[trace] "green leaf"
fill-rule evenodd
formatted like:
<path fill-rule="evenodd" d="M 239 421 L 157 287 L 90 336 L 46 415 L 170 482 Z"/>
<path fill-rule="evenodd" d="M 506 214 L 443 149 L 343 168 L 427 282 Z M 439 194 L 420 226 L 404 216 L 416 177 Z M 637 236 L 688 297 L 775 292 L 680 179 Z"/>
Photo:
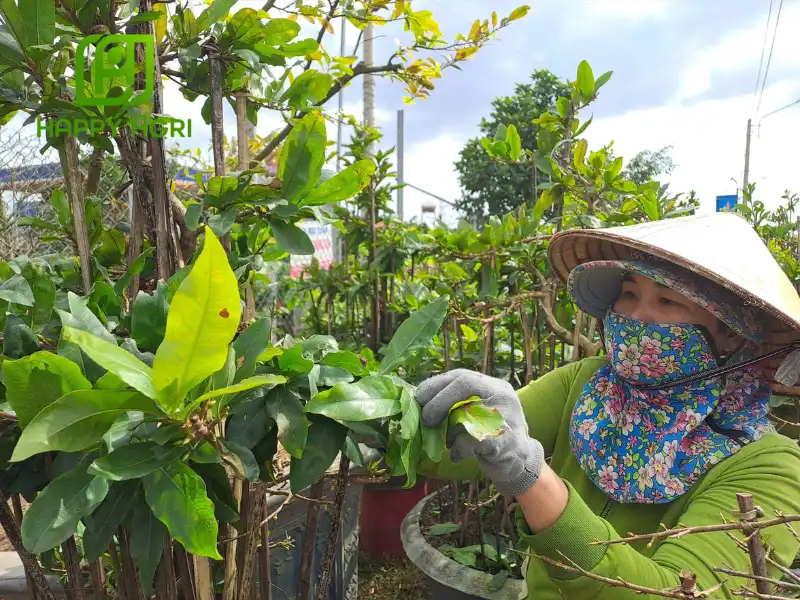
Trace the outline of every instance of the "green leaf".
<path fill-rule="evenodd" d="M 212 215 L 207 222 L 209 227 L 218 237 L 222 237 L 228 234 L 231 230 L 235 222 L 237 214 L 237 210 L 236 206 L 231 206 L 230 208 L 220 213 Z"/>
<path fill-rule="evenodd" d="M 415 312 L 400 325 L 389 343 L 386 354 L 381 363 L 379 372 L 383 374 L 390 373 L 410 357 L 413 353 L 433 339 L 447 315 L 450 296 L 444 295 L 428 304 L 420 310 Z"/>
<path fill-rule="evenodd" d="M 252 451 L 244 446 L 233 441 L 218 439 L 222 451 L 222 455 L 226 463 L 232 466 L 239 478 L 244 478 L 250 481 L 259 481 L 260 470 Z"/>
<path fill-rule="evenodd" d="M 148 23 L 152 21 L 158 20 L 164 14 L 158 11 L 148 11 L 146 12 L 137 14 L 127 21 L 127 25 L 131 25 L 139 23 Z"/>
<path fill-rule="evenodd" d="M 214 504 L 215 510 L 215 515 L 218 520 L 228 523 L 234 523 L 239 520 L 239 516 L 237 512 L 238 506 L 237 502 L 233 495 L 227 472 L 221 464 L 197 464 L 192 467 L 203 479 L 206 485 L 207 494 Z"/>
<path fill-rule="evenodd" d="M 602 87 L 607 83 L 613 74 L 613 71 L 608 71 L 596 79 L 594 93 L 596 94 L 600 89 Z"/>
<path fill-rule="evenodd" d="M 511 160 L 516 161 L 520 158 L 522 149 L 520 136 L 515 126 L 512 123 L 507 129 L 505 141 L 509 149 L 509 156 Z"/>
<path fill-rule="evenodd" d="M 492 437 L 496 437 L 502 434 L 502 429 L 505 423 L 501 413 L 495 409 L 484 405 L 477 401 L 473 401 L 463 406 L 455 407 L 450 413 L 447 426 L 463 425 L 469 435 L 479 441 L 483 441 Z"/>
<path fill-rule="evenodd" d="M 200 218 L 203 213 L 203 205 L 199 203 L 193 203 L 188 206 L 184 219 L 186 225 L 190 231 L 195 231 L 198 227 Z"/>
<path fill-rule="evenodd" d="M 155 571 L 163 555 L 164 541 L 166 534 L 166 528 L 156 516 L 142 497 L 137 495 L 137 501 L 134 507 L 131 525 L 130 546 L 130 552 L 138 568 L 140 581 L 148 598 L 152 590 Z"/>
<path fill-rule="evenodd" d="M 268 392 L 265 405 L 267 415 L 276 422 L 278 429 L 278 439 L 286 451 L 292 456 L 299 459 L 303 457 L 303 452 L 308 439 L 309 423 L 304 413 L 304 409 L 299 397 L 289 389 L 281 388 Z"/>
<path fill-rule="evenodd" d="M 291 58 L 299 56 L 306 56 L 314 53 L 319 50 L 319 43 L 315 40 L 311 38 L 307 38 L 296 42 L 281 45 L 280 50 L 283 55 L 287 58 Z"/>
<path fill-rule="evenodd" d="M 490 581 L 487 586 L 488 590 L 494 592 L 498 591 L 502 588 L 506 581 L 511 575 L 510 571 L 504 569 L 494 575 Z"/>
<path fill-rule="evenodd" d="M 179 462 L 174 462 L 142 478 L 146 500 L 153 512 L 168 529 L 170 534 L 190 552 L 217 560 L 223 560 L 216 548 L 218 527 L 214 514 L 214 505 L 208 497 L 203 479 L 187 466 Z"/>
<path fill-rule="evenodd" d="M 270 375 L 258 375 L 245 379 L 234 385 L 210 391 L 197 398 L 192 404 L 194 405 L 206 400 L 223 395 L 232 394 L 264 386 L 272 387 L 286 383 L 287 379 L 280 375 L 268 374 Z"/>
<path fill-rule="evenodd" d="M 281 353 L 278 358 L 279 367 L 282 373 L 293 375 L 299 375 L 309 373 L 312 369 L 314 365 L 313 361 L 305 358 L 303 355 L 303 348 L 299 344 Z"/>
<path fill-rule="evenodd" d="M 292 82 L 289 87 L 280 98 L 280 102 L 286 102 L 291 107 L 297 109 L 301 109 L 316 105 L 326 97 L 332 86 L 334 81 L 333 76 L 327 73 L 322 73 L 314 69 L 310 69 L 297 76 Z"/>
<path fill-rule="evenodd" d="M 119 526 L 126 517 L 137 497 L 138 481 L 128 481 L 123 483 L 116 483 L 112 484 L 105 498 L 87 521 L 87 526 L 82 537 L 85 560 L 89 562 L 94 561 L 107 551 L 109 545 Z"/>
<path fill-rule="evenodd" d="M 34 299 L 33 310 L 31 316 L 31 329 L 37 332 L 41 332 L 51 320 L 56 298 L 56 288 L 55 284 L 48 274 L 40 267 L 30 264 L 23 269 L 23 275 L 27 280 L 31 288 Z"/>
<path fill-rule="evenodd" d="M 76 364 L 64 357 L 45 351 L 40 351 L 17 360 L 7 360 L 2 363 L 3 378 L 6 389 L 6 397 L 16 415 L 21 428 L 25 428 L 40 411 L 63 396 L 73 391 L 91 389 L 91 383 L 85 378 Z"/>
<path fill-rule="evenodd" d="M 361 361 L 356 354 L 348 351 L 338 351 L 326 355 L 322 360 L 320 364 L 346 370 L 350 373 L 357 376 L 363 375 L 365 371 Z"/>
<path fill-rule="evenodd" d="M 122 381 L 146 396 L 155 400 L 160 399 L 160 395 L 153 386 L 153 370 L 129 352 L 112 343 L 83 331 L 66 326 L 62 330 L 63 339 L 80 347 L 91 359 L 104 368 L 118 376 Z"/>
<path fill-rule="evenodd" d="M 114 481 L 120 481 L 140 478 L 180 458 L 187 451 L 185 447 L 179 446 L 163 446 L 150 441 L 140 442 L 123 446 L 104 456 L 95 460 L 88 468 L 89 473 L 101 476 Z"/>
<path fill-rule="evenodd" d="M 347 432 L 346 428 L 333 421 L 327 420 L 312 423 L 308 430 L 308 440 L 302 458 L 292 458 L 290 469 L 290 488 L 293 493 L 300 493 L 321 478 L 334 461 L 343 445 Z"/>
<path fill-rule="evenodd" d="M 446 535 L 460 531 L 462 526 L 459 524 L 448 522 L 446 523 L 438 523 L 431 526 L 427 531 L 428 535 L 437 536 Z"/>
<path fill-rule="evenodd" d="M 10 358 L 20 358 L 32 354 L 39 350 L 39 344 L 35 334 L 24 322 L 20 317 L 12 313 L 7 313 L 3 336 L 3 354 Z"/>
<path fill-rule="evenodd" d="M 198 32 L 203 32 L 210 27 L 225 17 L 228 12 L 235 4 L 236 0 L 214 0 L 211 5 L 200 13 L 195 22 Z"/>
<path fill-rule="evenodd" d="M 583 166 L 586 155 L 588 148 L 588 141 L 585 139 L 580 139 L 575 147 L 573 158 L 573 163 L 576 167 Z"/>
<path fill-rule="evenodd" d="M 578 65 L 577 78 L 578 88 L 582 95 L 587 99 L 593 97 L 595 92 L 595 79 L 591 67 L 588 62 L 584 60 Z"/>
<path fill-rule="evenodd" d="M 125 273 L 114 285 L 114 289 L 120 296 L 130 283 L 134 275 L 137 275 L 142 273 L 147 263 L 147 259 L 151 257 L 155 250 L 154 246 L 146 249 L 138 256 L 134 260 L 128 267 Z"/>
<path fill-rule="evenodd" d="M 5 300 L 11 303 L 29 307 L 34 306 L 35 301 L 33 293 L 27 280 L 21 275 L 17 274 L 7 280 L 0 283 L 0 300 Z"/>
<path fill-rule="evenodd" d="M 258 391 L 252 399 L 236 404 L 232 414 L 226 425 L 226 439 L 237 443 L 247 448 L 253 448 L 271 427 L 270 418 L 266 410 L 264 392 Z"/>
<path fill-rule="evenodd" d="M 169 308 L 167 283 L 159 279 L 154 295 L 150 295 L 140 290 L 134 302 L 131 321 L 131 336 L 136 342 L 139 349 L 144 352 L 151 352 L 155 353 L 165 335 L 167 318 Z"/>
<path fill-rule="evenodd" d="M 68 301 L 70 309 L 70 314 L 59 310 L 63 325 L 84 331 L 101 338 L 110 343 L 117 344 L 114 337 L 92 311 L 87 307 L 86 300 L 78 296 L 71 292 L 68 292 Z"/>
<path fill-rule="evenodd" d="M 313 255 L 315 251 L 313 244 L 308 234 L 294 224 L 285 222 L 279 219 L 268 219 L 273 234 L 281 249 L 291 254 L 298 255 Z"/>
<path fill-rule="evenodd" d="M 30 18 L 30 15 L 26 14 L 24 19 L 14 0 L 0 0 L 0 15 L 2 15 L 4 22 L 21 48 L 28 47 L 26 20 Z"/>
<path fill-rule="evenodd" d="M 394 384 L 390 378 L 381 376 L 367 376 L 356 383 L 348 384 L 344 383 L 338 384 L 328 390 L 319 393 L 308 401 L 305 407 L 305 412 L 319 414 L 338 421 L 351 421 L 356 422 L 388 417 L 399 413 L 401 409 L 399 397 L 401 390 Z"/>
<path fill-rule="evenodd" d="M 376 165 L 374 161 L 370 159 L 360 160 L 349 166 L 315 188 L 304 198 L 299 202 L 299 206 L 317 206 L 336 203 L 351 198 L 359 193 L 368 186 L 375 171 Z"/>
<path fill-rule="evenodd" d="M 235 372 L 234 383 L 253 375 L 258 357 L 268 348 L 270 341 L 269 337 L 271 328 L 271 319 L 267 317 L 260 319 L 249 325 L 247 329 L 239 335 L 233 344 L 237 360 L 240 364 Z"/>
<path fill-rule="evenodd" d="M 569 111 L 570 105 L 570 100 L 567 98 L 562 96 L 557 99 L 556 104 L 556 108 L 558 113 L 562 118 L 566 117 Z"/>
<path fill-rule="evenodd" d="M 476 567 L 476 557 L 475 553 L 469 551 L 461 548 L 453 548 L 450 552 L 453 559 L 457 562 L 463 565 L 471 567 Z"/>
<path fill-rule="evenodd" d="M 164 339 L 156 353 L 153 371 L 153 379 L 156 390 L 164 390 L 172 384 L 178 389 L 169 407 L 176 408 L 189 390 L 223 367 L 227 357 L 229 344 L 235 335 L 241 316 L 241 307 L 237 279 L 229 265 L 227 256 L 219 241 L 210 229 L 206 228 L 203 249 L 188 276 L 183 281 L 171 302 Z"/>
<path fill-rule="evenodd" d="M 422 437 L 422 451 L 435 463 L 439 463 L 442 459 L 446 446 L 447 428 L 448 422 L 444 419 L 437 427 L 421 427 Z"/>
<path fill-rule="evenodd" d="M 322 167 L 325 161 L 325 151 L 327 139 L 324 119 L 318 112 L 314 111 L 307 114 L 296 124 L 287 138 L 280 153 L 277 177 L 281 180 L 281 191 L 284 198 L 289 202 L 293 202 L 305 192 L 317 184 L 321 174 Z"/>
<path fill-rule="evenodd" d="M 42 553 L 58 545 L 74 534 L 80 519 L 92 513 L 97 506 L 103 501 L 110 487 L 107 480 L 86 473 L 86 466 L 80 466 L 56 478 L 39 493 L 28 509 L 23 519 L 21 530 L 23 544 L 29 552 Z"/>
<path fill-rule="evenodd" d="M 80 389 L 69 393 L 43 408 L 30 422 L 22 434 L 15 448 L 11 461 L 18 462 L 39 453 L 56 450 L 69 451 L 79 451 L 99 444 L 104 433 L 106 433 L 120 413 L 136 410 L 151 414 L 160 412 L 150 399 L 137 392 L 125 391 L 90 390 Z"/>
<path fill-rule="evenodd" d="M 262 43 L 272 46 L 275 46 L 289 42 L 299 34 L 301 29 L 300 25 L 294 21 L 284 18 L 272 18 L 266 24 L 262 33 L 263 34 Z"/>

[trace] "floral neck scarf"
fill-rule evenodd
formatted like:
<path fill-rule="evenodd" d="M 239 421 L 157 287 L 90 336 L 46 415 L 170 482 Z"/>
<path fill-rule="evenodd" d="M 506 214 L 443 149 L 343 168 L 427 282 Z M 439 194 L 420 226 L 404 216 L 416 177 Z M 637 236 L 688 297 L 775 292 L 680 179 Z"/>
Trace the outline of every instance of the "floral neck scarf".
<path fill-rule="evenodd" d="M 666 503 L 686 493 L 712 466 L 773 429 L 766 417 L 770 390 L 755 370 L 745 369 L 721 377 L 682 384 L 680 378 L 715 367 L 718 363 L 714 348 L 700 327 L 692 325 L 666 325 L 645 323 L 610 311 L 604 321 L 604 338 L 610 361 L 587 382 L 573 412 L 570 433 L 572 451 L 587 476 L 612 499 L 622 503 Z M 656 384 L 672 384 L 659 389 L 652 389 Z"/>

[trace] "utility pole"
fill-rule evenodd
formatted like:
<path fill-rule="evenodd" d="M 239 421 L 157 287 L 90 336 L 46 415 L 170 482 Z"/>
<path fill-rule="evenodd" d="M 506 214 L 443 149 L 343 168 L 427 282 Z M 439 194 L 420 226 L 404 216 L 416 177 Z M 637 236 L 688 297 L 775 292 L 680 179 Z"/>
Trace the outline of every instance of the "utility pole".
<path fill-rule="evenodd" d="M 750 154 L 751 140 L 752 120 L 748 118 L 747 125 L 746 139 L 745 158 L 744 170 L 743 179 L 743 193 L 747 189 L 749 182 L 749 174 Z"/>
<path fill-rule="evenodd" d="M 396 205 L 397 216 L 400 221 L 403 221 L 404 203 L 404 192 L 403 188 L 404 180 L 404 110 L 400 108 L 397 112 L 397 142 L 396 146 L 397 160 L 397 182 L 399 186 L 397 190 Z"/>

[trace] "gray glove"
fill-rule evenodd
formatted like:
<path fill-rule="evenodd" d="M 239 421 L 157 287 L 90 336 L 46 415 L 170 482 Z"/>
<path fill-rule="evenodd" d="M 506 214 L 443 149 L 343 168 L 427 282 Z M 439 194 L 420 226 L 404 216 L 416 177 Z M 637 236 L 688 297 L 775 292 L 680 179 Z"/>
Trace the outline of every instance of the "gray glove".
<path fill-rule="evenodd" d="M 450 410 L 454 405 L 475 396 L 480 397 L 484 405 L 497 409 L 506 421 L 501 435 L 478 441 L 469 435 L 461 425 L 449 428 L 447 441 L 451 458 L 455 462 L 475 456 L 486 476 L 493 481 L 498 491 L 511 496 L 518 496 L 528 490 L 538 479 L 544 460 L 544 452 L 540 442 L 528 436 L 528 427 L 517 395 L 512 386 L 504 381 L 464 369 L 458 369 L 424 381 L 416 390 L 416 400 L 422 407 L 421 421 L 424 426 L 435 427 L 448 418 Z"/>

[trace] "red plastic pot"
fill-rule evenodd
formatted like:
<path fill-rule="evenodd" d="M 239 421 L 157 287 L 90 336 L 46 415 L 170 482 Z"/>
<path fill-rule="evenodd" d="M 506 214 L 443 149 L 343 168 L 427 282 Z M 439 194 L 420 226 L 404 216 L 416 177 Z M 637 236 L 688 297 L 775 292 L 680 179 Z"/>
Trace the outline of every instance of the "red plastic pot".
<path fill-rule="evenodd" d="M 361 511 L 359 523 L 359 546 L 361 551 L 371 558 L 389 558 L 404 559 L 406 555 L 402 544 L 400 532 L 403 521 L 406 516 L 420 500 L 440 487 L 441 481 L 422 479 L 414 488 L 402 489 L 405 478 L 394 478 L 385 484 L 373 485 L 366 485 L 362 488 Z"/>

